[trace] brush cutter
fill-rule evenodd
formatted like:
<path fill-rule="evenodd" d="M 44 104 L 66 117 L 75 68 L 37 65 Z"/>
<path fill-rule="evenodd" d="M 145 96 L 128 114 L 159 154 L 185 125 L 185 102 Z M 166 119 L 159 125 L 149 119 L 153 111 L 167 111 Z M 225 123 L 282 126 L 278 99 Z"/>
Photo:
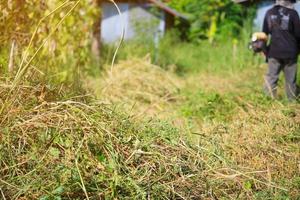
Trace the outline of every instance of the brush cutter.
<path fill-rule="evenodd" d="M 267 45 L 268 37 L 265 33 L 261 32 L 256 32 L 254 33 L 253 33 L 251 41 L 249 44 L 249 49 L 250 49 L 255 53 L 261 53 L 261 52 L 265 54 L 266 56 L 268 49 Z"/>

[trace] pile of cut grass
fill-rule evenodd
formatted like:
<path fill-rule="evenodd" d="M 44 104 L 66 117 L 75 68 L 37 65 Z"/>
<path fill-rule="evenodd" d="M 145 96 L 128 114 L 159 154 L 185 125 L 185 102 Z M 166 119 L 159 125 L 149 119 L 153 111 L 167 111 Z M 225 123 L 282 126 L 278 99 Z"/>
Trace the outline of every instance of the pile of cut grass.
<path fill-rule="evenodd" d="M 138 115 L 140 110 L 150 105 L 128 91 L 137 91 L 144 96 L 148 93 L 149 87 L 140 89 L 137 87 L 148 84 L 163 89 L 175 80 L 179 89 L 172 95 L 176 96 L 176 101 L 168 102 L 167 108 L 164 101 L 157 101 L 157 106 L 169 109 L 169 114 L 160 116 L 160 110 L 146 110 L 141 117 L 148 117 L 159 116 L 173 124 L 191 141 L 192 146 L 201 152 L 200 159 L 204 160 L 208 168 L 209 173 L 206 177 L 206 183 L 212 188 L 215 197 L 249 199 L 277 199 L 286 198 L 295 199 L 299 198 L 299 165 L 300 149 L 299 132 L 300 128 L 299 113 L 300 109 L 298 104 L 289 104 L 283 101 L 274 101 L 265 97 L 260 91 L 261 86 L 260 75 L 264 69 L 260 66 L 255 71 L 244 70 L 237 74 L 227 74 L 229 76 L 205 74 L 196 74 L 179 77 L 169 71 L 159 70 L 161 74 L 157 77 L 155 73 L 148 73 L 145 61 L 141 60 L 134 62 L 130 61 L 122 62 L 116 66 L 114 75 L 120 78 L 110 82 L 118 85 L 117 89 L 107 92 L 101 92 L 97 98 L 114 100 L 109 102 L 140 106 L 140 109 L 128 111 L 134 116 Z M 128 77 L 121 72 L 126 69 L 126 74 L 133 74 L 133 79 L 124 79 L 120 77 Z M 160 79 L 165 74 L 167 78 L 171 74 L 172 79 L 164 79 L 162 86 Z M 102 81 L 99 87 L 109 88 L 106 81 Z M 147 77 L 147 79 L 141 78 L 138 83 L 134 77 Z M 104 80 L 112 78 L 103 76 Z M 154 65 L 153 70 L 158 69 Z"/>
<path fill-rule="evenodd" d="M 111 70 L 109 67 L 103 72 L 101 77 L 97 79 L 90 79 L 87 86 L 96 94 L 98 98 L 107 103 L 121 104 L 128 110 L 133 110 L 134 114 L 140 116 L 147 115 L 158 116 L 158 114 L 165 115 L 170 111 L 170 106 L 173 102 L 178 100 L 179 88 L 182 81 L 175 74 L 170 71 L 167 71 L 158 66 L 152 64 L 147 58 L 141 59 L 133 59 L 135 58 L 129 60 L 120 62 Z"/>
<path fill-rule="evenodd" d="M 15 102 L 9 106 L 8 112 L 1 113 L 0 144 L 0 192 L 1 198 L 8 199 L 129 199 L 207 199 L 232 198 L 253 199 L 255 190 L 260 191 L 280 192 L 287 190 L 271 180 L 266 179 L 267 174 L 261 172 L 254 168 L 248 167 L 234 161 L 235 157 L 228 156 L 228 147 L 222 145 L 223 137 L 218 138 L 212 132 L 205 138 L 198 138 L 199 143 L 190 142 L 188 135 L 167 122 L 144 117 L 142 120 L 116 109 L 114 105 L 106 105 L 94 99 L 84 97 L 64 100 L 56 90 L 52 90 L 51 94 L 55 96 L 51 101 L 41 97 L 48 91 L 42 86 L 20 86 L 18 96 Z M 7 101 L 4 94 L 10 89 L 10 83 L 0 86 L 1 99 L 1 105 Z M 222 135 L 223 130 L 214 128 L 215 134 Z"/>
<path fill-rule="evenodd" d="M 45 101 L 39 102 L 40 95 L 36 95 L 43 87 L 20 86 L 18 96 L 15 102 L 9 106 L 8 112 L 2 112 L 1 116 L 0 141 L 0 190 L 1 198 L 8 199 L 100 199 L 190 199 L 211 198 L 214 194 L 213 190 L 219 190 L 218 185 L 207 185 L 207 176 L 215 171 L 206 164 L 206 160 L 201 149 L 194 147 L 180 134 L 179 130 L 165 122 L 149 120 L 136 121 L 127 115 L 108 106 L 94 101 L 64 100 Z M 1 100 L 2 107 L 7 100 L 4 95 L 10 89 L 7 83 L 6 87 L 0 86 Z"/>
<path fill-rule="evenodd" d="M 0 170 L 0 182 L 1 198 L 12 199 L 95 199 L 103 198 L 110 199 L 146 199 L 195 198 L 205 195 L 205 183 L 202 178 L 202 172 L 205 168 L 205 164 L 199 160 L 197 151 L 189 146 L 180 135 L 179 131 L 166 123 L 160 122 L 136 122 L 126 115 L 101 103 L 70 100 L 63 101 L 39 102 L 36 95 L 38 88 L 30 87 L 20 87 L 19 97 L 6 113 L 1 115 Z M 1 94 L 5 94 L 10 87 L 0 87 Z M 2 105 L 5 100 L 5 95 L 1 95 Z"/>

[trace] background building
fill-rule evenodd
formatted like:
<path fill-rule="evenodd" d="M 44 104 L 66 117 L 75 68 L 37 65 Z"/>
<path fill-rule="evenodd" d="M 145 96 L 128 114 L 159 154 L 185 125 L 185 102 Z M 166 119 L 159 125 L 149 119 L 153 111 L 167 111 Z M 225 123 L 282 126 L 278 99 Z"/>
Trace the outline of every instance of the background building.
<path fill-rule="evenodd" d="M 102 42 L 107 43 L 112 43 L 121 38 L 123 26 L 125 29 L 125 40 L 132 39 L 136 37 L 146 37 L 152 39 L 156 41 L 169 29 L 173 27 L 175 22 L 175 18 L 184 19 L 186 18 L 183 15 L 157 0 L 115 0 L 122 14 L 122 18 L 120 17 L 118 12 L 114 4 L 107 1 L 101 2 L 102 17 L 101 24 L 101 38 Z"/>

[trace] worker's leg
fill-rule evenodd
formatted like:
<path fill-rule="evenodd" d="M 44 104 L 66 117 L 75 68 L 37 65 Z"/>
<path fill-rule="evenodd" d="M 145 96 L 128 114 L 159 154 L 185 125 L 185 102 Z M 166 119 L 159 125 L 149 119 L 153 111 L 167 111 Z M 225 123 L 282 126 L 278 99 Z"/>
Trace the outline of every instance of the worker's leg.
<path fill-rule="evenodd" d="M 290 60 L 286 61 L 283 69 L 285 77 L 285 88 L 288 99 L 291 100 L 291 101 L 296 99 L 298 94 L 297 93 L 297 82 L 296 84 L 297 78 L 297 61 L 295 60 Z"/>
<path fill-rule="evenodd" d="M 282 66 L 279 60 L 278 59 L 270 58 L 269 57 L 268 64 L 268 71 L 265 77 L 265 81 L 264 90 L 267 95 L 273 98 L 276 98 L 277 96 L 277 86 L 279 78 L 279 75 L 282 68 Z"/>

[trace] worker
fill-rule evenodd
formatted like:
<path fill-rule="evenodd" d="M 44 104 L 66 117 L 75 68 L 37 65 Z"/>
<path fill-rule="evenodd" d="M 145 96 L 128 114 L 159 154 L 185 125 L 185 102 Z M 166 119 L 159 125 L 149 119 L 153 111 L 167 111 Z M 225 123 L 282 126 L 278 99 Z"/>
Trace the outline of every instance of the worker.
<path fill-rule="evenodd" d="M 287 97 L 290 101 L 296 101 L 298 93 L 297 84 L 297 58 L 299 53 L 300 31 L 300 21 L 299 16 L 297 12 L 294 8 L 294 3 L 296 3 L 296 0 L 277 0 L 274 7 L 267 11 L 264 21 L 263 27 L 263 31 L 266 35 L 271 36 L 270 43 L 268 49 L 267 55 L 268 59 L 268 71 L 265 78 L 265 84 L 264 89 L 267 95 L 271 96 L 273 98 L 277 98 L 277 86 L 279 78 L 280 72 L 283 71 L 285 78 L 285 89 Z"/>

